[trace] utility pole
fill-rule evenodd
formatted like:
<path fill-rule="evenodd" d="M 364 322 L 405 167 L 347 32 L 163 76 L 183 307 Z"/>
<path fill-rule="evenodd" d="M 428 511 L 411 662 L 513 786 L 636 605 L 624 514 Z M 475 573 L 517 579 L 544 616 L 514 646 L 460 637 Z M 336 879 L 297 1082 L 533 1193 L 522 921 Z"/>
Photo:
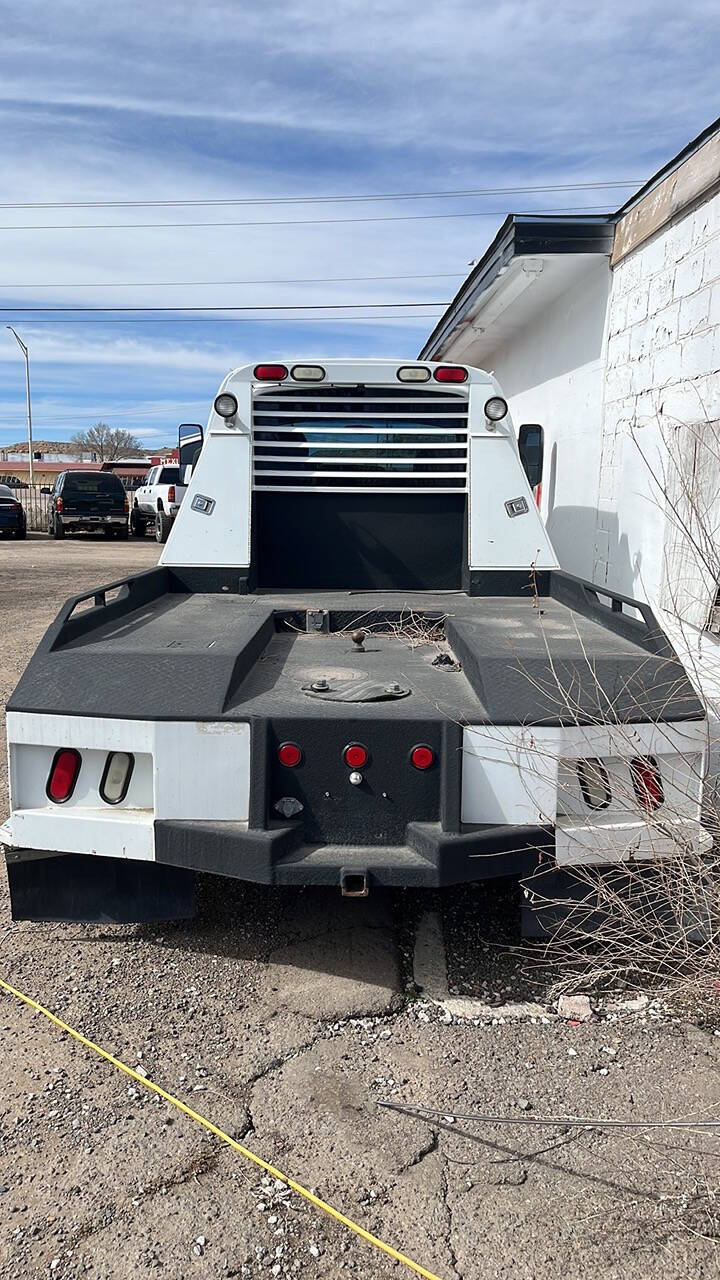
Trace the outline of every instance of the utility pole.
<path fill-rule="evenodd" d="M 31 406 L 30 380 L 29 365 L 29 355 L 28 348 L 11 325 L 5 325 L 14 336 L 24 356 L 26 369 L 26 394 L 27 416 L 27 424 L 29 455 L 29 477 L 30 485 L 34 486 L 34 471 L 32 425 Z"/>

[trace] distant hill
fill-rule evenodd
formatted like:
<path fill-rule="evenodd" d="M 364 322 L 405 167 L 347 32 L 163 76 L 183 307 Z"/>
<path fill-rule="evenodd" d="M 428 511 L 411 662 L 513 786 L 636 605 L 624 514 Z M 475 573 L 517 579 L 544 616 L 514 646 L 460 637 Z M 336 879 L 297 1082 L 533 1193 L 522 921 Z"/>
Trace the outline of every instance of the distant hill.
<path fill-rule="evenodd" d="M 78 450 L 68 441 L 33 440 L 33 451 L 38 452 L 65 456 L 71 458 L 77 458 Z M 27 441 L 19 443 L 1 446 L 2 452 L 27 456 L 28 449 Z"/>

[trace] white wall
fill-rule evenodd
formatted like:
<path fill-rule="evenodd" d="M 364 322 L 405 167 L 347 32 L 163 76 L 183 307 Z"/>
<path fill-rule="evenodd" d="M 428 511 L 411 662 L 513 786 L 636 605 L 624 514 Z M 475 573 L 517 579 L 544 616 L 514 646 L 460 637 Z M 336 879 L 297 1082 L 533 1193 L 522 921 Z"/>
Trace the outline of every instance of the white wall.
<path fill-rule="evenodd" d="M 482 365 L 494 372 L 507 397 L 515 425 L 530 421 L 542 424 L 545 430 L 545 466 L 541 509 L 562 568 L 586 578 L 592 577 L 601 436 L 605 320 L 611 277 L 607 258 L 589 255 L 583 269 L 560 296 L 489 354 L 483 354 Z"/>
<path fill-rule="evenodd" d="M 599 484 L 599 510 L 592 577 L 618 590 L 678 611 L 684 620 L 700 627 L 704 626 L 716 586 L 705 566 L 707 555 L 692 551 L 698 529 L 689 536 L 679 525 L 689 519 L 690 491 L 704 502 L 703 525 L 720 548 L 720 195 L 715 195 L 638 247 L 614 269 L 609 314 L 607 364 Z M 677 514 L 669 506 L 663 491 L 671 489 Z"/>

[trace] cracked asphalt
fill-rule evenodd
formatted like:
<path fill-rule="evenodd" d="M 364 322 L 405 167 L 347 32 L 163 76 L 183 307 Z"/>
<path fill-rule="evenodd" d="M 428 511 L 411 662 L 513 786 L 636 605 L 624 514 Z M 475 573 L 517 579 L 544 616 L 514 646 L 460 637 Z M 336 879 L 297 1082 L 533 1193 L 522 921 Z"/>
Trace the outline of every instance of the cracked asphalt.
<path fill-rule="evenodd" d="M 612 1131 L 469 1124 L 463 1113 L 705 1118 L 720 1114 L 720 1037 L 671 1017 L 652 1001 L 644 1012 L 607 1014 L 573 1028 L 553 1017 L 517 1022 L 502 1017 L 454 1020 L 411 986 L 416 919 L 429 904 L 440 911 L 446 943 L 451 940 L 451 980 L 470 993 L 526 994 L 526 971 L 467 926 L 469 902 L 489 927 L 509 914 L 506 889 L 458 890 L 431 900 L 420 894 L 381 894 L 350 901 L 325 891 L 271 890 L 205 878 L 198 921 L 174 926 L 106 927 L 11 924 L 4 878 L 0 890 L 0 976 L 19 987 L 369 1229 L 444 1278 L 608 1277 L 637 1280 L 661 1268 L 666 1279 L 716 1277 L 720 1258 L 720 1137 L 706 1131 Z M 389 1277 L 410 1274 L 263 1174 L 231 1149 L 10 998 L 0 994 L 0 1276 L 5 1280 L 51 1276 L 100 1280 L 160 1274 L 168 1280 L 208 1277 L 337 1276 Z M 0 552 L 0 702 L 4 703 L 45 627 L 67 595 L 155 563 L 155 544 L 111 544 L 86 538 L 56 543 L 35 535 L 25 543 L 3 543 Z M 421 1102 L 444 1112 L 437 1124 L 377 1108 L 379 1098 Z M 0 816 L 8 807 L 3 756 Z M 546 998 L 538 977 L 533 999 Z"/>

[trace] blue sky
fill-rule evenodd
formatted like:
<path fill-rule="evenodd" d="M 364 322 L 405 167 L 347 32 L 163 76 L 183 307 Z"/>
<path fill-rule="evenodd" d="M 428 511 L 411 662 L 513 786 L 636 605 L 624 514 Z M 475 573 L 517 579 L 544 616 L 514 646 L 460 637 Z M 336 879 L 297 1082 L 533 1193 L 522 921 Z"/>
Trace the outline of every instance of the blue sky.
<path fill-rule="evenodd" d="M 0 64 L 0 204 L 106 200 L 211 200 L 406 192 L 645 179 L 718 114 L 716 5 L 711 0 L 573 3 L 375 0 L 174 3 L 128 0 L 114 5 L 27 0 L 2 6 Z M 24 306 L 284 305 L 371 302 L 440 303 L 451 297 L 509 209 L 613 208 L 633 187 L 613 191 L 358 204 L 218 206 L 140 209 L 0 208 L 0 306 L 30 347 L 35 435 L 62 440 L 100 418 L 135 431 L 148 445 L 170 442 L 180 420 L 204 420 L 216 386 L 229 368 L 251 360 L 348 354 L 414 357 L 441 309 L 436 305 L 354 323 L 321 313 L 319 320 L 104 322 L 22 315 Z M 23 363 L 11 335 L 0 327 L 0 444 L 24 439 L 25 420 Z M 140 228 L 137 223 L 336 219 L 416 214 L 412 221 L 245 227 Z M 441 212 L 477 215 L 424 221 L 416 215 Z M 327 283 L 225 283 L 324 278 Z M 63 231 L 43 228 L 67 223 L 103 225 Z M 427 278 L 350 281 L 347 277 L 391 276 Z"/>

